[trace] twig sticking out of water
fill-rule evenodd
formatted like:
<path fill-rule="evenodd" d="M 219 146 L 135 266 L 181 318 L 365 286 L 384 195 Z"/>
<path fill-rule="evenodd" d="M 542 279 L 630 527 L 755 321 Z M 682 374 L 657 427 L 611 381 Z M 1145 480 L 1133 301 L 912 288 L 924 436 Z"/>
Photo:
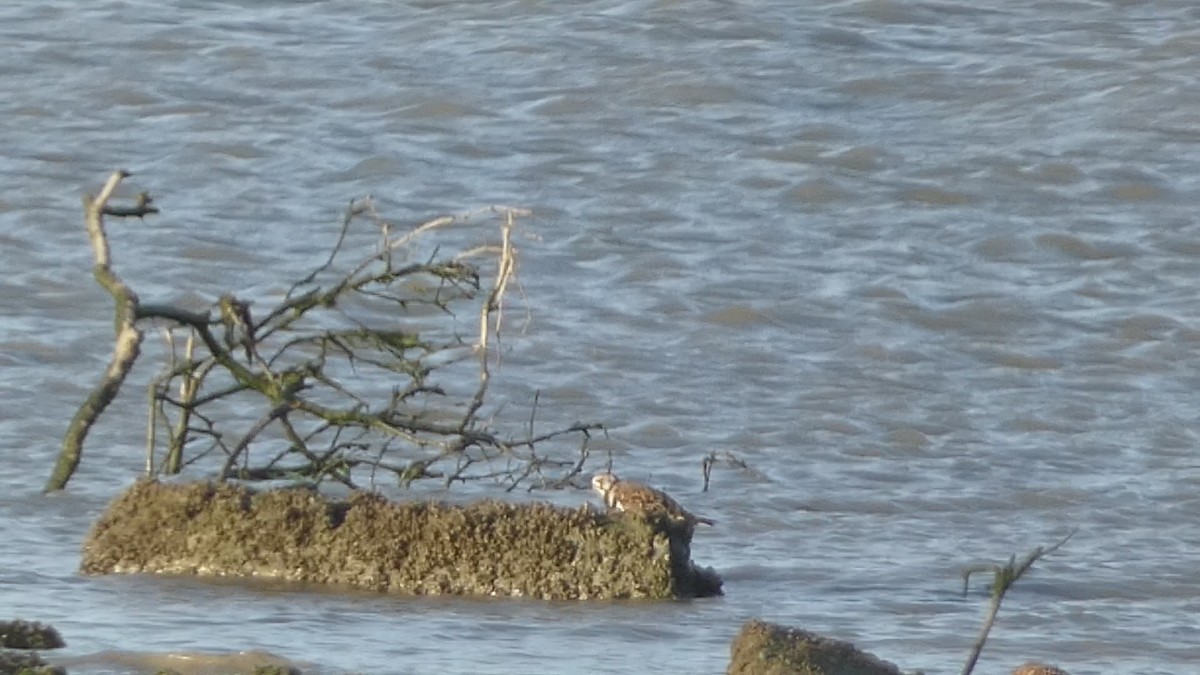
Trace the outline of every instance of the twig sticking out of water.
<path fill-rule="evenodd" d="M 765 474 L 749 465 L 746 461 L 737 456 L 731 451 L 724 451 L 719 455 L 717 451 L 713 450 L 702 460 L 702 469 L 704 481 L 702 491 L 707 492 L 709 488 L 713 466 L 722 461 L 739 470 L 756 478 L 766 478 Z"/>
<path fill-rule="evenodd" d="M 986 618 L 968 659 L 962 671 L 962 675 L 971 675 L 995 621 L 1005 594 L 1032 566 L 1036 561 L 1066 544 L 1076 534 L 1077 528 L 1050 547 L 1039 547 L 1032 551 L 1018 564 L 1014 554 L 1006 565 L 979 565 L 962 570 L 963 582 L 963 596 L 967 596 L 970 576 L 975 573 L 991 571 L 994 575 L 991 594 L 991 602 Z"/>

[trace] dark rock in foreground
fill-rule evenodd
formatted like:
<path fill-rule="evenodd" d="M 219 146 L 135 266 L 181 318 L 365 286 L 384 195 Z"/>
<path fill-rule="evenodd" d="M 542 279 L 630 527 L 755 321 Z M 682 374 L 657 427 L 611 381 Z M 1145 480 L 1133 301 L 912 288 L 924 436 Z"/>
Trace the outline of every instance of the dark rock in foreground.
<path fill-rule="evenodd" d="M 64 675 L 66 671 L 61 668 L 50 666 L 34 651 L 7 651 L 11 650 L 41 650 L 62 648 L 66 644 L 57 630 L 50 626 L 39 623 L 20 620 L 0 621 L 0 675 Z"/>
<path fill-rule="evenodd" d="M 39 623 L 20 620 L 0 621 L 0 648 L 31 650 L 57 649 L 66 646 L 58 630 L 50 626 Z"/>
<path fill-rule="evenodd" d="M 66 671 L 59 667 L 54 667 L 47 664 L 34 652 L 27 652 L 5 651 L 0 650 L 0 675 L 66 675 Z"/>
<path fill-rule="evenodd" d="M 488 501 L 461 507 L 430 502 L 397 503 L 363 492 L 345 501 L 331 501 L 311 490 L 298 488 L 256 492 L 241 486 L 211 483 L 171 484 L 140 480 L 111 504 L 87 535 L 81 567 L 84 573 L 157 573 L 256 577 L 353 586 L 400 593 L 528 597 L 550 599 L 663 598 L 720 595 L 721 579 L 712 569 L 698 570 L 690 560 L 690 534 L 676 524 L 608 516 L 588 508 L 564 509 L 545 504 L 512 504 Z"/>
<path fill-rule="evenodd" d="M 798 629 L 785 627 L 752 619 L 744 625 L 731 646 L 732 658 L 728 670 L 729 675 L 901 675 L 901 671 L 894 665 L 858 649 L 848 642 L 834 640 Z"/>

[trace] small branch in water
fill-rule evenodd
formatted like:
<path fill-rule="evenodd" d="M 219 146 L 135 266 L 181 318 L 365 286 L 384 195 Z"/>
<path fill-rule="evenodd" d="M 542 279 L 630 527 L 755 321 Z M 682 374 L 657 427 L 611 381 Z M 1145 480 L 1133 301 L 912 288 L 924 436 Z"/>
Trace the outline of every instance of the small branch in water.
<path fill-rule="evenodd" d="M 991 603 L 983 625 L 961 674 L 970 675 L 977 662 L 998 614 L 1003 598 L 1010 588 L 1031 568 L 1034 563 L 1046 555 L 1055 551 L 1067 543 L 1079 530 L 1075 529 L 1062 539 L 1048 548 L 1039 547 L 1030 553 L 1018 565 L 1014 554 L 1006 565 L 982 565 L 969 568 L 963 570 L 963 594 L 965 598 L 969 588 L 969 578 L 973 573 L 992 571 L 994 575 L 991 597 Z"/>
<path fill-rule="evenodd" d="M 717 450 L 712 450 L 702 461 L 702 470 L 704 482 L 702 491 L 707 492 L 709 488 L 712 470 L 717 463 L 722 461 L 739 470 L 756 478 L 766 479 L 766 475 L 750 466 L 747 462 L 738 457 L 732 451 L 724 451 L 719 458 Z"/>

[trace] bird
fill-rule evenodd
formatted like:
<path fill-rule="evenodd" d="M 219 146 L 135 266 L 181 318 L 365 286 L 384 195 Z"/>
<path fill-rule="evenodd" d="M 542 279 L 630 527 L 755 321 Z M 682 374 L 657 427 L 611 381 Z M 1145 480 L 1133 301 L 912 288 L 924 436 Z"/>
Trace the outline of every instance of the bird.
<path fill-rule="evenodd" d="M 1038 663 L 1031 662 L 1022 665 L 1013 671 L 1013 675 L 1067 675 L 1066 672 L 1054 666 Z"/>
<path fill-rule="evenodd" d="M 239 300 L 229 292 L 219 298 L 218 305 L 220 312 L 221 322 L 224 327 L 224 339 L 227 348 L 231 351 L 238 345 L 244 346 L 247 362 L 252 359 L 255 347 L 254 325 L 250 313 L 250 303 Z"/>
<path fill-rule="evenodd" d="M 682 521 L 690 527 L 698 523 L 715 526 L 715 520 L 697 516 L 688 511 L 666 493 L 639 482 L 623 480 L 609 471 L 594 475 L 591 482 L 593 488 L 601 495 L 607 508 L 636 515 L 645 516 L 659 514 L 664 514 L 676 521 Z"/>

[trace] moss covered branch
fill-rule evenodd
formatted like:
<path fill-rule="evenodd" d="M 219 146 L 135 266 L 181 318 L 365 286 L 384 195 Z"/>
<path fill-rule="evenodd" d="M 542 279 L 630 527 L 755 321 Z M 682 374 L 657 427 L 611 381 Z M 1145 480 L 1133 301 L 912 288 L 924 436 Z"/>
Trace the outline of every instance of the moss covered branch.
<path fill-rule="evenodd" d="M 110 253 L 104 222 L 104 215 L 141 217 L 158 212 L 147 195 L 142 195 L 134 207 L 109 210 L 108 203 L 123 179 L 129 176 L 128 172 L 118 171 L 112 174 L 98 196 L 85 195 L 83 202 L 86 226 L 94 258 L 93 275 L 96 280 L 114 299 L 114 326 L 116 334 L 114 351 L 103 377 L 76 412 L 69 426 L 51 475 L 43 490 L 47 492 L 61 490 L 66 486 L 81 461 L 83 444 L 93 424 L 118 394 L 121 386 L 138 355 L 143 336 L 137 325 L 139 298 L 112 269 Z"/>
<path fill-rule="evenodd" d="M 502 206 L 437 218 L 407 229 L 381 218 L 370 199 L 350 202 L 329 258 L 262 309 L 230 290 L 203 313 L 165 304 L 143 303 L 112 269 L 102 215 L 133 216 L 156 212 L 146 194 L 132 207 L 105 206 L 125 173 L 118 171 L 98 197 L 85 200 L 85 213 L 96 262 L 96 279 L 116 300 L 117 351 L 102 384 L 83 405 L 70 429 L 49 489 L 61 489 L 79 464 L 84 436 L 117 392 L 143 345 L 139 322 L 167 323 L 167 365 L 150 386 L 146 473 L 177 473 L 199 462 L 224 479 L 296 475 L 358 487 L 357 468 L 365 468 L 372 484 L 380 472 L 391 473 L 402 486 L 416 479 L 439 478 L 449 482 L 501 477 L 511 488 L 526 480 L 558 485 L 581 470 L 589 433 L 601 425 L 579 424 L 536 434 L 532 426 L 521 440 L 495 430 L 485 402 L 498 356 L 505 297 L 517 274 L 516 223 L 527 211 Z M 471 246 L 457 254 L 442 255 L 442 242 L 423 247 L 421 238 L 472 223 L 481 214 L 499 222 L 498 242 Z M 382 235 L 378 246 L 364 255 L 355 256 L 349 231 L 363 220 Z M 567 457 L 540 448 L 564 435 L 577 436 L 580 446 Z M 186 332 L 186 339 L 176 340 L 174 331 Z M 166 456 L 155 460 L 161 444 Z"/>
<path fill-rule="evenodd" d="M 968 594 L 970 577 L 975 573 L 991 571 L 993 575 L 990 604 L 987 615 L 962 671 L 962 675 L 971 675 L 977 663 L 998 614 L 1002 602 L 1006 594 L 1016 582 L 1030 570 L 1035 562 L 1065 545 L 1076 534 L 1075 530 L 1050 547 L 1038 547 L 1018 563 L 1014 555 L 1006 565 L 987 565 L 971 567 L 963 570 L 963 595 Z"/>

